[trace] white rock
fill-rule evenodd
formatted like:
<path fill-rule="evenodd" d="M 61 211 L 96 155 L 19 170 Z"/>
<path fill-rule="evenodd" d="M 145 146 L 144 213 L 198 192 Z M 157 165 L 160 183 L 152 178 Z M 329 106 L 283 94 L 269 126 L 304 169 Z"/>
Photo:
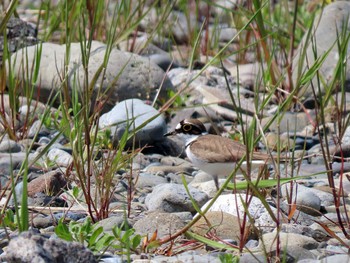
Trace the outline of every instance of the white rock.
<path fill-rule="evenodd" d="M 209 211 L 220 211 L 224 212 L 243 218 L 245 210 L 247 197 L 245 194 L 228 194 L 219 196 L 215 203 L 210 207 Z M 273 220 L 270 216 L 267 210 L 259 198 L 255 197 L 250 197 L 249 195 L 248 200 L 252 199 L 249 204 L 248 211 L 250 215 L 255 221 L 255 226 L 267 227 L 276 226 Z M 209 201 L 201 208 L 202 212 L 208 205 L 211 202 Z M 276 215 L 276 210 L 274 207 L 270 207 L 271 211 Z"/>
<path fill-rule="evenodd" d="M 111 127 L 112 135 L 119 139 L 122 137 L 127 127 L 130 134 L 146 123 L 148 123 L 138 131 L 135 135 L 136 142 L 143 145 L 147 144 L 151 144 L 155 142 L 164 140 L 164 135 L 167 130 L 166 124 L 164 119 L 156 109 L 149 105 L 138 99 L 129 99 L 119 103 L 110 111 L 102 115 L 100 119 L 99 128 L 102 129 L 107 127 Z M 151 121 L 148 120 L 155 117 L 157 117 Z"/>

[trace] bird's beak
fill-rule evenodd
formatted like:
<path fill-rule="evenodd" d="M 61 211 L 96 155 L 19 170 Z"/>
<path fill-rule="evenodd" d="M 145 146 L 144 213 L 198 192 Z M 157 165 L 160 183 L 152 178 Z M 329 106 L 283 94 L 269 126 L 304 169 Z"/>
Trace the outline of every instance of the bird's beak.
<path fill-rule="evenodd" d="M 164 133 L 164 137 L 175 135 L 177 134 L 176 130 L 169 132 L 165 134 Z"/>

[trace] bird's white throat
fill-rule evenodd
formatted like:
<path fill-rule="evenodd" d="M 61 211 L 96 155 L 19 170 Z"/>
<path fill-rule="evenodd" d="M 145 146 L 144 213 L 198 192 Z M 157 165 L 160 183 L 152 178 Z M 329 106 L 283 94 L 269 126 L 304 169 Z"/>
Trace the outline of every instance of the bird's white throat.
<path fill-rule="evenodd" d="M 199 137 L 205 134 L 196 135 L 190 134 L 178 134 L 177 137 L 178 135 L 181 139 L 181 140 L 185 142 L 185 149 L 187 149 L 189 145 Z"/>

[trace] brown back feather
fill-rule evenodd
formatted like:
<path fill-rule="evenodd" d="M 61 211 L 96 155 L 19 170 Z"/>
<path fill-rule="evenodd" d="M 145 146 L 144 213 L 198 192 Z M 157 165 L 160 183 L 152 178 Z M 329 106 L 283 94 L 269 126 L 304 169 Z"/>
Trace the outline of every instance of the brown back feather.
<path fill-rule="evenodd" d="M 208 135 L 201 136 L 191 143 L 191 150 L 195 156 L 200 153 L 203 159 L 208 161 L 210 158 L 212 162 L 235 162 L 240 161 L 242 157 L 246 155 L 246 146 L 238 142 L 231 139 L 215 135 L 208 134 Z M 257 152 L 253 152 L 253 160 L 267 160 L 271 159 L 270 155 L 265 153 Z M 201 141 L 206 141 L 206 144 L 201 144 Z M 283 160 L 283 158 L 280 159 Z"/>

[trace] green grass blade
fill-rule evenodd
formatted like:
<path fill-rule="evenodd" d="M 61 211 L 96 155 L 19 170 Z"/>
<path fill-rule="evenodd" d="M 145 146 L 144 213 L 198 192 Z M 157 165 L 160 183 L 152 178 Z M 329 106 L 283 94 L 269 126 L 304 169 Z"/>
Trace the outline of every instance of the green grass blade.
<path fill-rule="evenodd" d="M 239 252 L 239 250 L 237 248 L 221 243 L 207 238 L 200 235 L 194 233 L 190 231 L 187 231 L 186 234 L 187 237 L 194 239 L 207 245 L 214 248 L 218 249 L 227 250 L 235 252 Z"/>
<path fill-rule="evenodd" d="M 240 190 L 244 190 L 248 189 L 248 186 L 251 185 L 256 188 L 267 188 L 274 187 L 278 185 L 278 180 L 276 179 L 270 179 L 266 180 L 262 180 L 256 181 L 256 180 L 248 182 L 246 181 L 233 183 L 229 183 L 226 188 L 233 190 L 233 189 Z M 283 178 L 279 179 L 280 185 L 288 183 L 292 181 L 304 179 L 307 179 L 313 176 L 324 174 L 323 172 L 315 174 L 311 175 L 305 176 L 300 176 L 289 178 Z"/>
<path fill-rule="evenodd" d="M 182 178 L 182 182 L 189 197 L 191 201 L 192 205 L 196 211 L 198 213 L 203 216 L 204 216 L 203 212 L 202 212 L 197 203 L 191 194 L 189 189 L 188 186 L 188 185 L 184 176 L 182 174 L 181 180 Z"/>

